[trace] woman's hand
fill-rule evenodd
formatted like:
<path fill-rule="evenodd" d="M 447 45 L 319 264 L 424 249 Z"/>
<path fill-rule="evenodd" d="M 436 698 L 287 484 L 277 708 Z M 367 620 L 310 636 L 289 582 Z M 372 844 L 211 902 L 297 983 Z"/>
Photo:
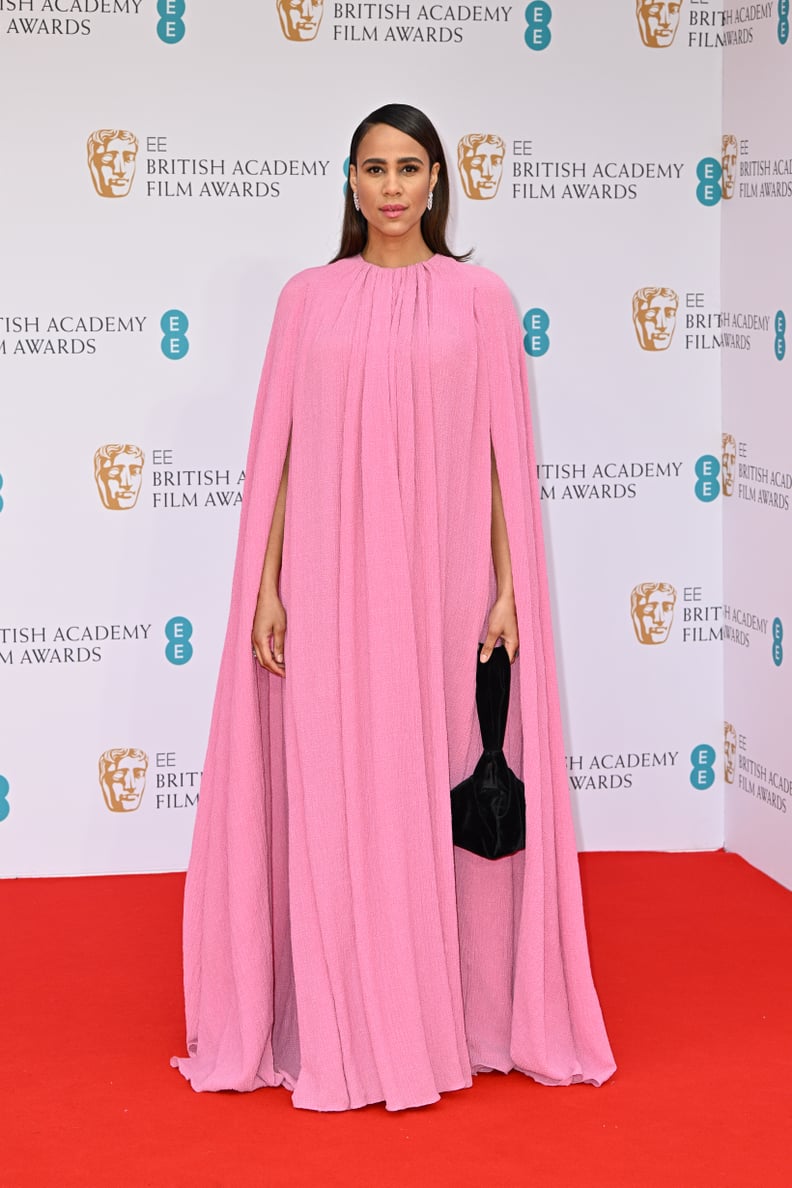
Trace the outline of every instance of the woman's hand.
<path fill-rule="evenodd" d="M 490 611 L 487 635 L 480 653 L 480 662 L 487 662 L 498 639 L 501 638 L 509 656 L 510 663 L 514 663 L 519 645 L 519 633 L 514 595 L 512 593 L 499 595 Z"/>
<path fill-rule="evenodd" d="M 260 665 L 272 673 L 281 677 L 285 676 L 284 655 L 284 643 L 286 627 L 286 611 L 275 588 L 263 585 L 259 593 L 252 631 L 253 650 Z"/>

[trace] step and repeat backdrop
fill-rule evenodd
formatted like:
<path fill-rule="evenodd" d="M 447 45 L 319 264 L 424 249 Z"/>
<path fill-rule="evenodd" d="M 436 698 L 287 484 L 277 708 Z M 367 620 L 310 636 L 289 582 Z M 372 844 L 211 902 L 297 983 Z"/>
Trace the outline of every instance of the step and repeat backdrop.
<path fill-rule="evenodd" d="M 788 4 L 767 6 L 771 11 L 748 54 L 728 53 L 725 59 L 724 153 L 728 152 L 734 178 L 730 200 L 724 204 L 723 296 L 720 334 L 723 339 L 723 462 L 725 586 L 724 598 L 726 845 L 792 888 L 792 736 L 788 727 L 792 701 L 792 364 L 792 245 L 787 230 L 792 192 L 792 132 L 788 115 L 792 101 L 792 50 L 789 46 Z"/>
<path fill-rule="evenodd" d="M 0 873 L 9 876 L 174 870 L 186 866 L 225 622 L 252 407 L 276 297 L 290 274 L 331 258 L 338 239 L 349 137 L 358 120 L 382 102 L 407 101 L 428 111 L 444 139 L 455 204 L 453 243 L 507 280 L 521 321 L 532 389 L 573 803 L 581 848 L 709 849 L 723 845 L 724 770 L 736 835 L 746 825 L 783 851 L 792 815 L 737 784 L 759 765 L 792 774 L 777 728 L 785 681 L 781 623 L 792 623 L 781 542 L 789 527 L 784 484 L 755 476 L 788 469 L 789 406 L 781 417 L 785 294 L 777 263 L 786 247 L 783 201 L 743 194 L 743 186 L 789 182 L 759 173 L 758 161 L 783 157 L 781 104 L 761 56 L 790 65 L 777 6 L 611 0 L 519 5 L 293 0 L 243 0 L 227 9 L 206 0 L 6 0 L 0 4 L 4 256 L 0 287 L 2 593 L 0 597 Z M 721 228 L 726 207 L 732 243 L 726 304 L 721 293 Z M 724 609 L 722 514 L 728 501 L 731 595 Z M 735 82 L 723 124 L 723 60 Z M 733 703 L 723 730 L 724 653 Z M 723 437 L 721 366 L 731 398 Z M 754 495 L 741 495 L 745 465 Z"/>

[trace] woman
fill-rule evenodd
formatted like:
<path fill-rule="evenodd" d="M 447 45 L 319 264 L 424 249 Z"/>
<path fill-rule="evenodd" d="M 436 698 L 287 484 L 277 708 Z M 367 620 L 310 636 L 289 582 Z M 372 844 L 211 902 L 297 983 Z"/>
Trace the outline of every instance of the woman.
<path fill-rule="evenodd" d="M 382 1101 L 392 1110 L 433 1103 L 443 1091 L 469 1086 L 474 1071 L 517 1068 L 544 1083 L 603 1082 L 614 1067 L 589 969 L 559 717 L 521 335 L 507 288 L 493 273 L 458 262 L 445 244 L 449 186 L 442 146 L 430 121 L 413 107 L 391 104 L 372 113 L 353 134 L 341 250 L 332 264 L 300 273 L 285 286 L 277 307 L 254 419 L 230 615 L 186 888 L 184 953 L 189 1057 L 175 1062 L 198 1091 L 285 1084 L 298 1107 L 336 1111 Z M 478 641 L 485 660 L 499 639 L 515 660 L 505 754 L 526 787 L 526 851 L 493 863 L 452 846 L 449 792 L 475 766 L 481 747 L 474 699 Z"/>

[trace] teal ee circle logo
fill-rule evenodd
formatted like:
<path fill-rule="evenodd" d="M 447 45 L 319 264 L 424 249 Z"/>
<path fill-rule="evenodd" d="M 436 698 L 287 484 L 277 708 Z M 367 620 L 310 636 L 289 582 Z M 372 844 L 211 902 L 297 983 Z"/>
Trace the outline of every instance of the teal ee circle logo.
<path fill-rule="evenodd" d="M 193 648 L 190 641 L 193 631 L 191 620 L 181 616 L 175 616 L 166 623 L 164 631 L 167 641 L 165 656 L 172 665 L 183 665 L 189 662 L 193 655 Z"/>
<path fill-rule="evenodd" d="M 552 18 L 552 10 L 549 4 L 542 0 L 534 0 L 525 8 L 525 18 L 527 26 L 524 36 L 525 42 L 529 49 L 536 51 L 545 50 L 551 42 L 552 34 L 549 26 Z"/>
<path fill-rule="evenodd" d="M 167 44 L 175 44 L 181 41 L 186 31 L 183 19 L 186 7 L 185 0 L 157 0 L 157 11 L 159 18 L 157 25 L 157 35 L 161 41 Z"/>
<path fill-rule="evenodd" d="M 772 630 L 772 656 L 774 664 L 779 668 L 783 661 L 783 625 L 781 619 L 777 617 L 773 619 Z"/>
<path fill-rule="evenodd" d="M 4 821 L 9 816 L 10 810 L 8 799 L 10 788 L 8 780 L 2 775 L 0 775 L 0 822 Z"/>
<path fill-rule="evenodd" d="M 774 348 L 775 357 L 779 362 L 783 360 L 785 356 L 786 346 L 785 338 L 786 324 L 785 312 L 779 309 L 775 315 L 774 324 L 775 333 Z"/>
<path fill-rule="evenodd" d="M 343 171 L 345 180 L 343 190 L 345 198 L 349 187 L 348 181 L 349 175 L 350 158 L 346 157 L 343 164 Z"/>
<path fill-rule="evenodd" d="M 162 315 L 160 325 L 163 335 L 161 342 L 161 348 L 163 353 L 167 358 L 177 360 L 184 358 L 189 350 L 189 341 L 186 336 L 190 321 L 182 311 L 173 308 Z"/>
<path fill-rule="evenodd" d="M 538 306 L 527 311 L 523 319 L 523 327 L 526 332 L 523 340 L 525 352 L 532 357 L 539 357 L 547 353 L 550 345 L 548 334 L 550 319 L 546 311 Z"/>
<path fill-rule="evenodd" d="M 705 790 L 711 787 L 715 779 L 714 765 L 716 757 L 715 749 L 707 744 L 701 744 L 693 748 L 690 758 L 691 764 L 690 783 L 694 788 Z"/>
<path fill-rule="evenodd" d="M 719 460 L 712 455 L 703 455 L 696 460 L 695 469 L 696 478 L 695 489 L 695 495 L 701 501 L 707 503 L 714 501 L 720 493 L 720 483 L 718 478 L 721 467 Z"/>
<path fill-rule="evenodd" d="M 787 43 L 789 36 L 789 0 L 778 0 L 778 17 L 777 34 L 779 43 L 783 46 Z"/>
<path fill-rule="evenodd" d="M 706 157 L 699 161 L 695 171 L 698 181 L 696 192 L 697 199 L 702 204 L 709 207 L 715 205 L 721 200 L 722 194 L 721 186 L 722 168 L 720 161 L 712 157 Z"/>
<path fill-rule="evenodd" d="M 2 494 L 3 482 L 3 477 L 0 473 L 0 512 L 2 512 L 4 506 L 4 502 Z"/>

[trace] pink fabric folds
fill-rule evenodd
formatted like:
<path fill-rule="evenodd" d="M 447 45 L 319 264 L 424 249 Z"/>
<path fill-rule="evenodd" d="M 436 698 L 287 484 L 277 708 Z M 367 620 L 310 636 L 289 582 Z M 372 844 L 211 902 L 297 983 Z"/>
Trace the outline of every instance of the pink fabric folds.
<path fill-rule="evenodd" d="M 601 1083 L 615 1070 L 590 972 L 561 732 L 524 360 L 518 321 L 505 284 L 488 271 L 436 256 L 425 263 L 389 270 L 356 258 L 301 273 L 286 284 L 278 304 L 254 416 L 230 612 L 186 887 L 184 931 L 188 1057 L 174 1061 L 196 1090 L 290 1087 L 295 1106 L 336 1111 L 380 1101 L 393 1110 L 431 1103 L 441 1092 L 469 1085 L 475 1070 L 516 1068 L 545 1084 Z M 491 505 L 490 440 L 496 453 L 510 543 L 521 644 L 515 664 L 505 754 L 526 787 L 526 852 L 494 863 L 452 847 L 449 791 L 474 768 L 480 746 L 475 706 L 475 664 L 495 589 L 489 544 Z M 250 633 L 267 536 L 290 432 L 291 452 L 281 591 L 288 618 L 284 681 L 259 670 L 251 656 Z"/>

